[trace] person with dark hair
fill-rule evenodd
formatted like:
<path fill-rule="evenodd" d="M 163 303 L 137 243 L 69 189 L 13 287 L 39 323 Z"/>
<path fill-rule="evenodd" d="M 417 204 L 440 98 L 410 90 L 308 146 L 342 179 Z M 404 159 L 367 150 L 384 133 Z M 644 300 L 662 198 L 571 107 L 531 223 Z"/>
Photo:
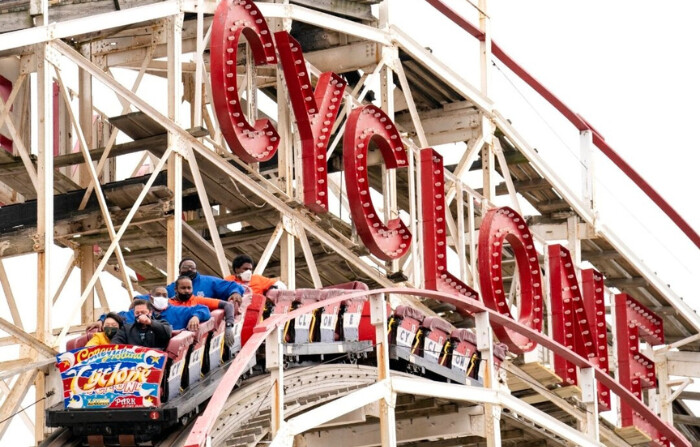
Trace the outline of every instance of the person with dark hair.
<path fill-rule="evenodd" d="M 181 276 L 175 281 L 176 295 L 168 301 L 171 306 L 179 306 L 186 307 L 200 305 L 208 306 L 209 310 L 224 309 L 226 326 L 225 335 L 225 342 L 230 346 L 233 344 L 235 335 L 234 330 L 235 307 L 234 302 L 224 301 L 212 298 L 196 296 L 192 294 L 192 280 L 187 276 Z"/>
<path fill-rule="evenodd" d="M 85 347 L 112 344 L 112 340 L 119 330 L 119 329 L 123 327 L 123 320 L 121 316 L 111 311 L 110 313 L 106 314 L 102 327 L 102 331 L 97 333 L 86 343 Z"/>
<path fill-rule="evenodd" d="M 226 277 L 226 280 L 235 282 L 250 290 L 253 294 L 264 294 L 269 290 L 275 288 L 286 290 L 286 285 L 282 282 L 276 279 L 269 278 L 256 274 L 252 273 L 254 266 L 253 259 L 247 255 L 243 254 L 235 257 L 232 263 L 233 274 Z"/>
<path fill-rule="evenodd" d="M 244 291 L 242 286 L 235 282 L 211 276 L 199 274 L 197 270 L 196 262 L 190 258 L 183 258 L 179 265 L 179 272 L 180 276 L 188 276 L 192 282 L 193 292 L 195 296 L 214 298 L 226 301 L 233 300 L 239 302 Z M 175 281 L 167 286 L 167 290 L 170 297 L 176 296 Z"/>
<path fill-rule="evenodd" d="M 200 323 L 208 321 L 211 317 L 210 311 L 207 306 L 200 304 L 189 306 L 171 306 L 168 296 L 166 288 L 162 286 L 153 288 L 150 294 L 151 299 L 151 303 L 154 309 L 154 315 L 158 316 L 168 321 L 174 330 L 186 329 L 192 331 L 197 331 Z M 219 303 L 224 303 L 222 300 L 211 299 Z"/>
<path fill-rule="evenodd" d="M 138 299 L 133 302 L 134 307 L 133 310 L 136 321 L 132 324 L 125 324 L 112 339 L 112 344 L 124 344 L 137 345 L 155 348 L 164 349 L 167 347 L 173 330 L 167 320 L 158 320 L 153 315 L 153 308 L 150 302 Z"/>

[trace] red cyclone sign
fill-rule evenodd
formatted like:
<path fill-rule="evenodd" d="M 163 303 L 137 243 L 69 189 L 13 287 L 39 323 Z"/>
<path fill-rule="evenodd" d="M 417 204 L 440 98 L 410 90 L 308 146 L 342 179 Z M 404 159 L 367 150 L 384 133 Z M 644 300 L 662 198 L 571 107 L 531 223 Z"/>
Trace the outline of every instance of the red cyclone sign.
<path fill-rule="evenodd" d="M 346 82 L 332 71 L 321 74 L 314 89 L 300 44 L 285 31 L 272 35 L 265 19 L 253 1 L 247 0 L 223 0 L 217 8 L 212 27 L 211 46 L 211 78 L 214 108 L 223 134 L 229 147 L 242 160 L 249 163 L 271 160 L 280 144 L 279 134 L 268 119 L 256 120 L 251 124 L 243 113 L 237 79 L 237 49 L 242 35 L 251 47 L 256 65 L 281 64 L 300 140 L 302 165 L 297 172 L 301 171 L 304 205 L 312 212 L 320 214 L 328 211 L 328 193 L 326 152 L 343 99 Z M 478 264 L 481 299 L 486 306 L 508 317 L 516 324 L 541 333 L 543 327 L 544 285 L 534 241 L 524 218 L 510 208 L 490 209 L 484 217 L 479 232 Z M 372 203 L 367 161 L 369 146 L 377 147 L 388 170 L 408 167 L 408 156 L 395 123 L 379 107 L 369 104 L 349 110 L 343 142 L 343 157 L 348 198 L 353 222 L 362 241 L 373 255 L 385 261 L 398 259 L 408 254 L 414 237 L 399 218 L 383 222 Z M 593 270 L 583 272 L 583 287 L 578 284 L 568 252 L 559 246 L 549 249 L 550 269 L 548 276 L 556 308 L 552 313 L 554 338 L 569 349 L 591 359 L 591 363 L 606 372 L 608 367 L 602 276 Z M 447 251 L 445 185 L 442 158 L 429 147 L 420 152 L 421 198 L 422 256 L 425 288 L 479 299 L 479 294 L 447 271 Z M 617 296 L 616 301 L 618 350 L 620 383 L 640 397 L 642 388 L 655 386 L 655 373 L 648 360 L 639 355 L 637 339 L 642 335 L 651 344 L 663 343 L 662 320 L 628 296 Z M 505 241 L 516 260 L 520 290 L 517 321 L 512 314 L 503 282 L 502 261 Z M 516 354 L 532 351 L 538 345 L 535 341 L 504 326 L 493 324 L 494 334 Z M 652 426 L 623 401 L 621 407 L 623 426 L 636 425 L 650 434 L 655 445 L 668 445 L 669 440 L 658 431 L 663 424 Z M 566 383 L 576 383 L 575 369 L 569 362 L 559 359 L 554 362 Z M 599 403 L 602 409 L 609 405 L 609 389 L 599 386 Z"/>

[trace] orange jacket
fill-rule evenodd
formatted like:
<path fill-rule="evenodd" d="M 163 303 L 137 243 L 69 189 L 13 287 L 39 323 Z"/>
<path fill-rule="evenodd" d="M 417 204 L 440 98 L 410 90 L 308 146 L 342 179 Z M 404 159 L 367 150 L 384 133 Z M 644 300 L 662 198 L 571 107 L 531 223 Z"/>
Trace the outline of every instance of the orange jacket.
<path fill-rule="evenodd" d="M 269 290 L 277 281 L 277 279 L 273 279 L 262 276 L 263 275 L 253 274 L 249 283 L 247 284 L 242 281 L 235 275 L 230 275 L 223 279 L 228 281 L 232 281 L 247 287 L 250 288 L 253 294 L 263 294 Z"/>
<path fill-rule="evenodd" d="M 200 304 L 206 306 L 211 311 L 218 309 L 222 300 L 211 298 L 196 296 L 192 294 L 187 301 L 181 301 L 177 299 L 171 298 L 168 303 L 173 306 L 182 306 L 191 307 Z"/>

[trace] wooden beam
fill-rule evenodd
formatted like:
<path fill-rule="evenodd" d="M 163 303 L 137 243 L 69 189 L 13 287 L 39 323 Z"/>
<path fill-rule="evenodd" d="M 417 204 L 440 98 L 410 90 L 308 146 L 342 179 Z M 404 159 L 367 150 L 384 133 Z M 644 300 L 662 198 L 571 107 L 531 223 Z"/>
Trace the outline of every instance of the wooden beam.
<path fill-rule="evenodd" d="M 19 415 L 30 432 L 33 433 L 35 430 L 35 426 L 32 420 L 31 420 L 26 412 L 21 412 Z M 2 394 L 9 395 L 11 391 L 4 380 L 0 380 L 0 390 Z"/>
<path fill-rule="evenodd" d="M 115 144 L 109 154 L 109 158 L 125 155 L 145 150 L 151 151 L 157 148 L 162 152 L 167 143 L 167 134 L 161 134 L 121 144 Z M 84 163 L 84 156 L 80 153 L 73 153 L 69 154 L 56 156 L 54 159 L 54 168 L 66 167 Z M 24 164 L 18 160 L 13 162 L 0 164 L 0 177 L 17 175 L 17 172 L 24 172 Z M 187 130 L 191 135 L 198 138 L 209 135 L 208 130 L 201 128 L 195 128 Z M 105 146 L 89 151 L 90 157 L 93 161 L 98 161 L 104 152 Z"/>
<path fill-rule="evenodd" d="M 13 322 L 20 330 L 24 329 L 21 317 L 19 313 L 13 293 L 2 260 L 0 258 L 0 280 L 12 318 Z"/>
<path fill-rule="evenodd" d="M 524 181 L 514 181 L 513 184 L 515 187 L 516 191 L 522 193 L 528 191 L 534 191 L 552 189 L 551 185 L 546 179 L 542 178 L 533 179 Z M 500 182 L 496 187 L 496 195 L 504 195 L 508 194 L 507 184 L 504 182 Z"/>
<path fill-rule="evenodd" d="M 9 394 L 0 408 L 0 422 L 0 435 L 0 439 L 2 439 L 11 421 L 14 414 L 24 398 L 36 374 L 36 369 L 34 369 L 23 373 L 19 378 L 18 378 Z"/>
<path fill-rule="evenodd" d="M 40 341 L 32 335 L 25 332 L 3 318 L 0 318 L 0 329 L 1 329 L 17 339 L 20 342 L 34 349 L 39 353 L 49 357 L 53 357 L 57 354 L 56 350 Z"/>
<path fill-rule="evenodd" d="M 684 392 L 681 392 L 678 398 L 678 399 L 685 400 L 700 400 L 700 392 L 682 391 Z"/>
<path fill-rule="evenodd" d="M 622 255 L 618 251 L 614 250 L 610 250 L 596 251 L 588 250 L 590 251 L 581 251 L 581 258 L 592 262 L 599 261 L 604 261 L 621 259 Z"/>
<path fill-rule="evenodd" d="M 6 365 L 0 365 L 0 381 L 14 376 L 18 374 L 43 368 L 49 365 L 53 365 L 56 361 L 54 357 L 32 362 L 27 358 L 6 362 L 1 362 Z M 15 365 L 11 367 L 5 367 L 11 364 Z M 21 362 L 21 364 L 15 362 Z"/>
<path fill-rule="evenodd" d="M 630 278 L 605 278 L 605 285 L 608 287 L 615 287 L 619 289 L 626 288 L 641 287 L 645 287 L 650 286 L 648 282 L 645 278 L 641 277 L 634 277 Z"/>
<path fill-rule="evenodd" d="M 684 415 L 674 414 L 673 416 L 673 420 L 675 424 L 679 424 L 696 426 L 700 426 L 700 417 Z"/>

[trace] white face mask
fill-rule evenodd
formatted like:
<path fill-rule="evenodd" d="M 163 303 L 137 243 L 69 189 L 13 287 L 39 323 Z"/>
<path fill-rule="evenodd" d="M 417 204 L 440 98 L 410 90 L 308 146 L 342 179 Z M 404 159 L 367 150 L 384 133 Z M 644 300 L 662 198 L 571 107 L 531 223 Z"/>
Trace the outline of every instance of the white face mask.
<path fill-rule="evenodd" d="M 156 309 L 161 311 L 167 308 L 169 303 L 168 302 L 168 298 L 166 297 L 153 297 L 153 307 Z"/>
<path fill-rule="evenodd" d="M 239 274 L 239 276 L 243 282 L 248 282 L 251 280 L 252 276 L 252 270 L 246 270 Z"/>

